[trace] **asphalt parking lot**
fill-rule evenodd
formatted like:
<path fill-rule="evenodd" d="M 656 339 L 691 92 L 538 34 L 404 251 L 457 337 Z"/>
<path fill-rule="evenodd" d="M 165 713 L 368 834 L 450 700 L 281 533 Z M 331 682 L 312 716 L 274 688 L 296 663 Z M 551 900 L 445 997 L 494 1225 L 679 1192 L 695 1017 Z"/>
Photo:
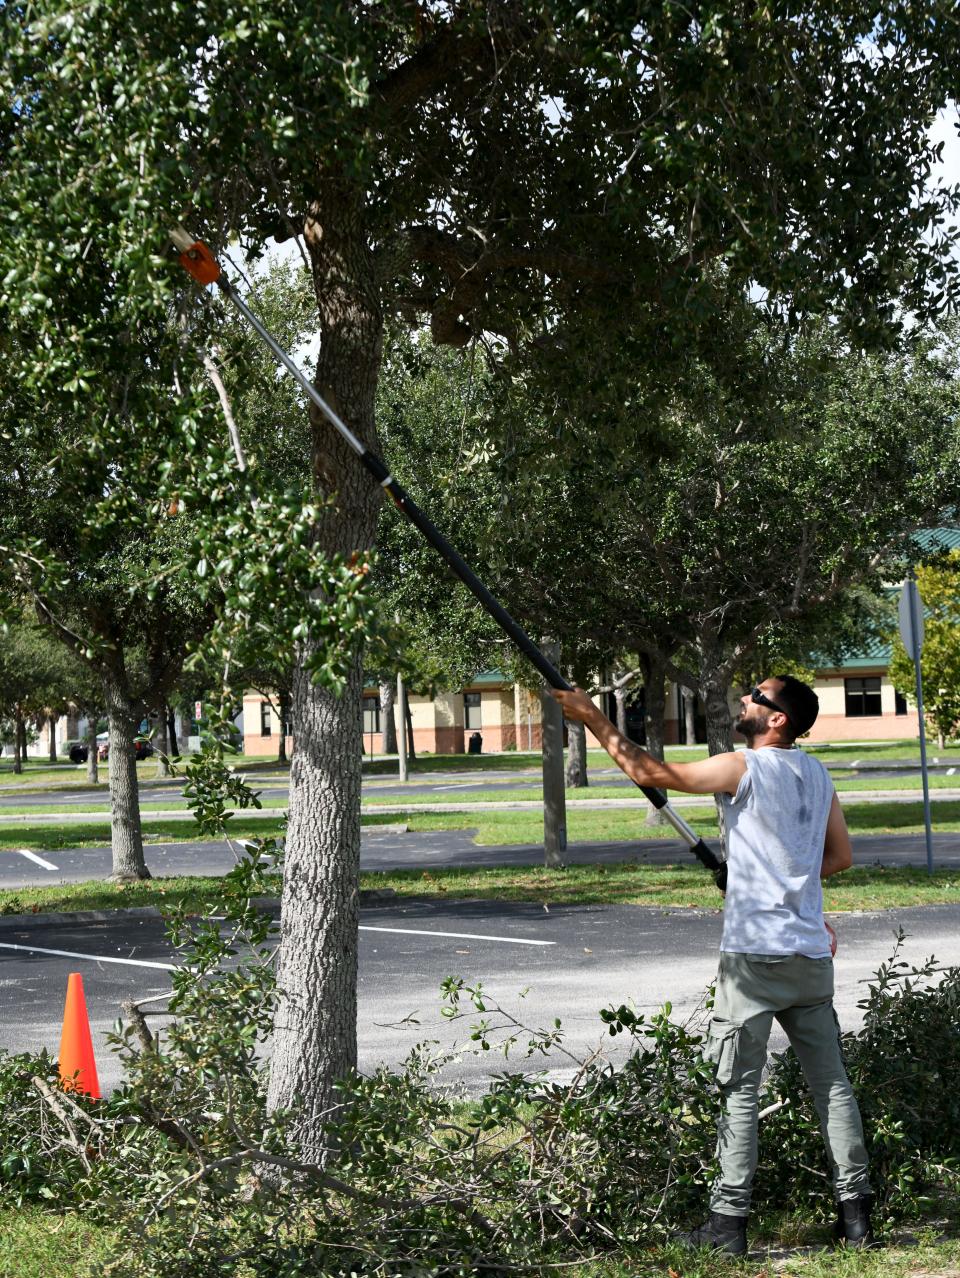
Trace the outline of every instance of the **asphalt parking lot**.
<path fill-rule="evenodd" d="M 558 1015 L 567 1034 L 565 1046 L 578 1057 L 605 1043 L 615 1057 L 627 1049 L 623 1037 L 605 1039 L 597 1009 L 626 1002 L 648 1013 L 670 1000 L 675 1018 L 694 1014 L 715 969 L 721 922 L 719 911 L 583 906 L 556 907 L 476 901 L 440 903 L 404 900 L 364 907 L 361 918 L 359 1047 L 361 1068 L 399 1063 L 419 1040 L 438 1040 L 445 1048 L 469 1040 L 468 1022 L 450 1022 L 440 1015 L 439 983 L 450 974 L 482 982 L 491 995 L 527 1026 L 551 1026 Z M 102 1086 L 114 1087 L 121 1078 L 105 1040 L 124 999 L 154 997 L 169 989 L 169 971 L 177 959 L 157 917 L 120 913 L 94 920 L 0 918 L 0 1046 L 12 1051 L 57 1050 L 67 978 L 71 970 L 83 973 Z M 904 957 L 917 962 L 932 953 L 944 964 L 960 964 L 960 906 L 938 906 L 870 914 L 832 916 L 841 944 L 836 966 L 838 1011 L 845 1027 L 857 1025 L 864 981 L 891 953 L 898 925 L 909 932 Z M 447 1083 L 473 1091 L 507 1064 L 493 1053 L 465 1054 L 444 1076 Z M 571 1067 L 569 1060 L 556 1052 L 544 1067 L 562 1072 Z M 783 1047 L 784 1039 L 774 1036 L 771 1048 Z"/>

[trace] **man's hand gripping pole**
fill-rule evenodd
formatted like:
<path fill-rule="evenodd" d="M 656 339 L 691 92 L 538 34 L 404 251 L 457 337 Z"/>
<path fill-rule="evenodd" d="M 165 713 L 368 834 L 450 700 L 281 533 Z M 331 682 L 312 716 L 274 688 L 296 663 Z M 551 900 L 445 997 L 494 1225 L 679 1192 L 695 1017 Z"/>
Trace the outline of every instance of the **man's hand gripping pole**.
<path fill-rule="evenodd" d="M 182 266 L 200 285 L 216 284 L 261 337 L 279 363 L 293 376 L 303 390 L 350 446 L 366 469 L 388 494 L 402 513 L 414 524 L 483 607 L 531 662 L 552 689 L 572 691 L 568 682 L 481 581 L 449 542 L 392 476 L 381 459 L 367 448 L 352 432 L 233 289 L 210 249 L 179 225 L 169 233 Z M 726 865 L 670 806 L 664 793 L 657 789 L 637 783 L 647 800 L 662 813 L 705 867 L 713 872 L 721 892 L 726 888 Z"/>

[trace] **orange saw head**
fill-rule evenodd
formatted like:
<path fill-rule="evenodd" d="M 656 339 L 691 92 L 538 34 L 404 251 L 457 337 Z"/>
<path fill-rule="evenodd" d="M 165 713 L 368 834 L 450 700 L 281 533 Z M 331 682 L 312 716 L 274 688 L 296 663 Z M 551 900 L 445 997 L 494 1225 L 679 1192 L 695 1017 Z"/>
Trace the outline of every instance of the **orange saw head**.
<path fill-rule="evenodd" d="M 217 282 L 221 274 L 220 266 L 210 249 L 202 242 L 194 240 L 182 226 L 179 225 L 170 232 L 170 238 L 179 252 L 179 263 L 203 286 Z"/>

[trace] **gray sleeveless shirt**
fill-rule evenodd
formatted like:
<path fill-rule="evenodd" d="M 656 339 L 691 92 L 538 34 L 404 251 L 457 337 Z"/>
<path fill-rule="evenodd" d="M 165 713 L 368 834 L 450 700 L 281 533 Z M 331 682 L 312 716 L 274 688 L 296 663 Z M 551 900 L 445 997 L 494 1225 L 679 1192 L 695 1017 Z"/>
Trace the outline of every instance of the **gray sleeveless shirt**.
<path fill-rule="evenodd" d="M 723 796 L 727 834 L 728 878 L 721 949 L 730 952 L 773 955 L 798 954 L 813 958 L 830 957 L 830 947 L 822 913 L 822 889 L 819 874 L 823 855 L 826 826 L 834 790 L 829 774 L 819 761 L 797 749 L 766 747 L 745 750 L 747 767 L 734 796 Z"/>

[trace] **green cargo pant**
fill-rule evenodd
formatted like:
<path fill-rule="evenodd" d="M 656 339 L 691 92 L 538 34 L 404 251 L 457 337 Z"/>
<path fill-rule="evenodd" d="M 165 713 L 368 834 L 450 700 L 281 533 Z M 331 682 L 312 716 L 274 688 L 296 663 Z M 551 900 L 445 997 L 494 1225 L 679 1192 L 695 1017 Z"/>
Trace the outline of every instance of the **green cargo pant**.
<path fill-rule="evenodd" d="M 773 956 L 721 952 L 714 1008 L 703 1055 L 716 1064 L 716 1079 L 725 1105 L 718 1129 L 717 1158 L 720 1170 L 711 1195 L 711 1209 L 729 1215 L 746 1216 L 750 1207 L 752 1183 L 757 1164 L 759 1087 L 767 1056 L 767 1044 L 774 1016 L 783 1028 L 800 1062 L 815 1102 L 834 1175 L 834 1191 L 838 1200 L 868 1193 L 867 1158 L 859 1110 L 842 1060 L 837 1019 L 833 1007 L 833 966 L 831 958 L 812 959 L 801 955 Z"/>

